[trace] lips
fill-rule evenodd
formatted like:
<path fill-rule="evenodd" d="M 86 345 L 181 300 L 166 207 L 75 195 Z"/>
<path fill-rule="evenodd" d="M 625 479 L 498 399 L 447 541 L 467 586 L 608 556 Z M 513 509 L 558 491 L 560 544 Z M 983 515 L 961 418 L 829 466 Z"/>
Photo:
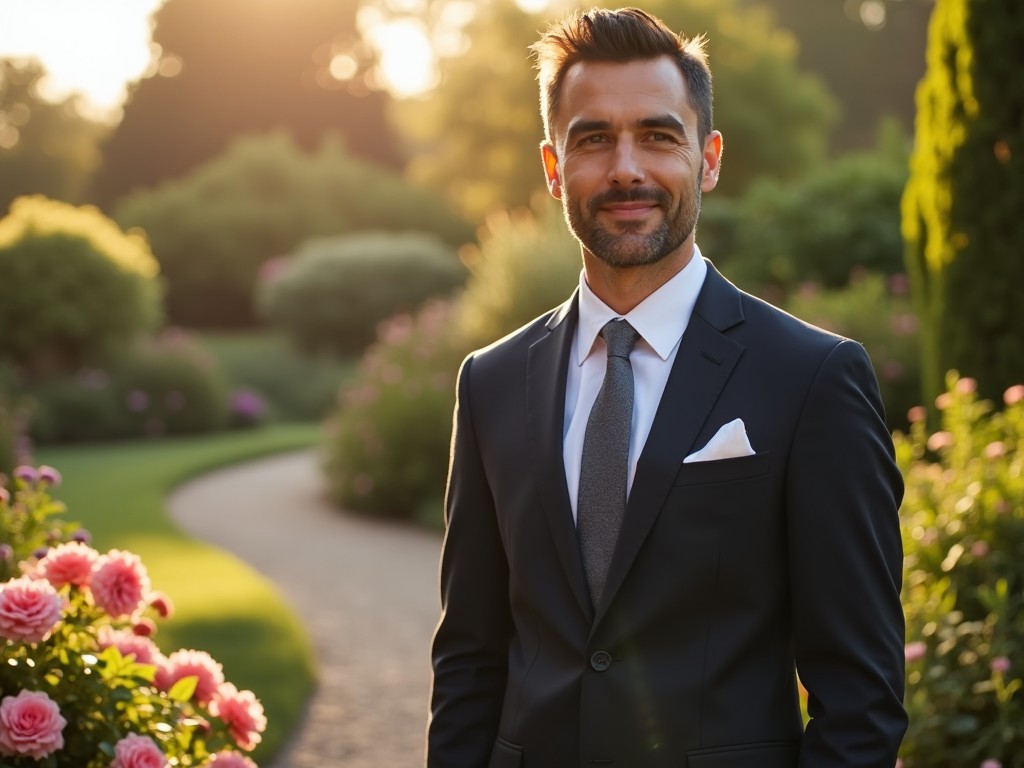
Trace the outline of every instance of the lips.
<path fill-rule="evenodd" d="M 640 218 L 647 215 L 657 207 L 657 203 L 653 201 L 641 202 L 618 203 L 602 206 L 600 210 L 610 213 L 621 218 Z"/>
<path fill-rule="evenodd" d="M 670 202 L 670 196 L 662 190 L 647 188 L 638 188 L 630 191 L 624 191 L 616 189 L 606 191 L 595 196 L 590 200 L 589 207 L 592 216 L 600 211 L 606 212 L 621 218 L 639 218 L 649 213 L 656 207 L 667 207 Z"/>

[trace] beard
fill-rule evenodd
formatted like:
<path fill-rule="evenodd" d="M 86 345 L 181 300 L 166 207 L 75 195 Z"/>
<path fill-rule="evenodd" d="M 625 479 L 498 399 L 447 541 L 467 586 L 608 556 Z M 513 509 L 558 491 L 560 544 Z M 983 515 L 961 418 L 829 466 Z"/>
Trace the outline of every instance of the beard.
<path fill-rule="evenodd" d="M 649 265 L 659 262 L 678 249 L 695 229 L 700 210 L 702 173 L 700 172 L 692 194 L 682 194 L 674 206 L 670 195 L 665 190 L 643 187 L 626 190 L 612 189 L 598 194 L 586 202 L 585 212 L 565 195 L 563 198 L 563 209 L 569 228 L 584 248 L 605 264 L 614 267 L 632 267 Z M 659 206 L 663 212 L 662 220 L 653 231 L 645 234 L 641 232 L 647 222 L 633 221 L 619 222 L 613 232 L 599 225 L 597 217 L 602 206 L 622 202 L 647 202 Z"/>

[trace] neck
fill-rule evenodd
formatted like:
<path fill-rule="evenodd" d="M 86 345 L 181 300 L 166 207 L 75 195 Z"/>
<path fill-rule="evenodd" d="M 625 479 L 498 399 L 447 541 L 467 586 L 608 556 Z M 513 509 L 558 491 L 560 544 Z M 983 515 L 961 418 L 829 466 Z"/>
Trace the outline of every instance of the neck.
<path fill-rule="evenodd" d="M 611 266 L 584 250 L 583 255 L 585 280 L 594 294 L 619 315 L 624 316 L 667 282 L 686 266 L 694 256 L 692 236 L 675 252 L 655 263 L 641 266 L 621 267 Z"/>

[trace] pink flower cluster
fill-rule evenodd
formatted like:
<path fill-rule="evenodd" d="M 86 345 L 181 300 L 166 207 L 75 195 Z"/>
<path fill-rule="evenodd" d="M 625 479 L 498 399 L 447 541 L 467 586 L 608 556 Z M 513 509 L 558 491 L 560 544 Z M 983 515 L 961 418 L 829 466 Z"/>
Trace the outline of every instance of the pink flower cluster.
<path fill-rule="evenodd" d="M 11 756 L 27 756 L 39 761 L 65 745 L 62 732 L 67 722 L 61 715 L 57 704 L 44 693 L 23 690 L 16 696 L 6 696 L 0 703 L 0 753 Z"/>
<path fill-rule="evenodd" d="M 257 768 L 256 764 L 249 758 L 237 752 L 229 751 L 221 751 L 211 756 L 209 760 L 204 764 L 204 768 Z"/>
<path fill-rule="evenodd" d="M 83 699 L 74 691 L 52 686 L 52 679 L 41 672 L 67 663 L 72 654 L 83 656 L 75 662 L 96 663 L 85 657 L 115 647 L 122 656 L 153 669 L 152 684 L 146 684 L 149 675 L 127 676 L 112 683 L 119 691 L 142 685 L 146 694 L 158 698 L 176 686 L 184 693 L 183 679 L 196 683 L 188 703 L 183 696 L 163 697 L 178 719 L 161 724 L 146 723 L 146 709 L 132 708 L 123 713 L 112 707 L 99 707 L 118 738 L 100 761 L 112 768 L 167 768 L 187 755 L 189 765 L 197 765 L 199 756 L 185 738 L 194 730 L 214 733 L 216 745 L 233 744 L 210 756 L 201 764 L 210 768 L 257 768 L 254 762 L 242 754 L 260 743 L 268 721 L 256 695 L 226 682 L 222 666 L 207 652 L 182 649 L 165 657 L 150 637 L 157 625 L 143 611 L 148 608 L 153 617 L 167 618 L 174 612 L 172 601 L 164 594 L 152 591 L 149 576 L 139 556 L 116 548 L 102 555 L 88 545 L 88 535 L 80 531 L 73 541 L 38 550 L 29 560 L 17 563 L 21 575 L 0 584 L 0 649 L 5 645 L 15 653 L 0 670 L 0 768 L 8 764 L 8 757 L 52 763 L 65 760 L 64 728 L 76 729 Z M 19 502 L 31 512 L 32 492 L 60 483 L 60 474 L 51 468 L 20 467 L 14 472 Z M 10 569 L 15 547 L 0 544 L 0 559 Z M 0 487 L 0 511 L 6 515 L 12 494 Z M 176 730 L 179 724 L 183 732 L 164 742 L 166 730 Z M 87 701 L 97 701 L 93 688 Z M 45 490 L 38 497 L 46 503 Z"/>
<path fill-rule="evenodd" d="M 37 643 L 47 638 L 54 629 L 61 623 L 63 616 L 64 600 L 49 582 L 34 580 L 28 577 L 19 577 L 0 585 L 0 637 L 20 642 Z"/>
<path fill-rule="evenodd" d="M 115 747 L 115 758 L 110 768 L 167 768 L 168 764 L 166 757 L 160 748 L 151 738 L 135 734 L 130 734 L 118 741 Z"/>
<path fill-rule="evenodd" d="M 165 659 L 160 660 L 157 664 L 158 668 L 155 680 L 156 685 L 163 691 L 169 691 L 175 683 L 187 677 L 197 677 L 196 688 L 192 698 L 200 704 L 208 704 L 225 682 L 222 665 L 214 660 L 207 652 L 183 649 L 175 652 Z"/>
<path fill-rule="evenodd" d="M 239 748 L 248 751 L 253 749 L 262 739 L 261 733 L 266 729 L 267 721 L 261 704 L 252 692 L 247 690 L 239 691 L 232 683 L 224 683 L 210 702 L 210 713 L 224 721 Z"/>

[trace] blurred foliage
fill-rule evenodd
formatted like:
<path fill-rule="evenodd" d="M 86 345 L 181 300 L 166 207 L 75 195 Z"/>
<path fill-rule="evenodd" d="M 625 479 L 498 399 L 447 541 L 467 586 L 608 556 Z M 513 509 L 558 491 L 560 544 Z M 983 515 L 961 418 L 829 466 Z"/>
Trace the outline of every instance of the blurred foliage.
<path fill-rule="evenodd" d="M 1024 260 L 1020 256 L 1024 233 L 1024 71 L 1019 64 L 1024 42 L 1024 18 L 1020 4 L 985 0 L 937 0 L 929 31 L 927 73 L 917 92 L 918 120 L 910 177 L 903 202 L 903 233 L 906 239 L 908 268 L 923 324 L 925 392 L 929 399 L 940 389 L 943 372 L 952 367 L 977 379 L 983 395 L 992 398 L 1009 385 L 1024 380 L 1024 304 L 1018 298 L 1019 287 L 1024 281 Z"/>
<path fill-rule="evenodd" d="M 888 278 L 878 274 L 863 273 L 857 276 L 844 288 L 825 290 L 809 282 L 787 298 L 783 308 L 801 319 L 841 335 L 855 339 L 865 346 L 876 373 L 890 428 L 906 427 L 906 414 L 910 408 L 920 403 L 920 375 L 918 323 L 907 294 L 906 276 L 899 275 Z"/>
<path fill-rule="evenodd" d="M 253 2 L 249 0 L 169 0 L 155 13 L 153 42 L 161 54 L 152 76 L 136 85 L 120 123 L 103 150 L 103 163 L 93 186 L 98 200 L 107 207 L 132 190 L 175 178 L 222 153 L 236 136 L 282 129 L 309 151 L 330 133 L 341 132 L 350 151 L 367 160 L 396 169 L 403 165 L 391 127 L 386 118 L 387 94 L 368 89 L 363 77 L 370 63 L 366 47 L 360 43 L 355 23 L 358 0 L 294 0 L 290 2 Z M 333 57 L 353 52 L 363 68 L 352 80 L 343 83 L 329 74 Z"/>
<path fill-rule="evenodd" d="M 379 232 L 367 232 L 310 241 L 282 265 L 269 271 L 258 292 L 260 307 L 268 322 L 286 332 L 301 351 L 308 353 L 332 352 L 341 356 L 362 352 L 374 339 L 378 324 L 397 313 L 413 311 L 428 299 L 449 294 L 465 281 L 465 272 L 454 251 L 431 235 L 414 233 L 394 234 Z"/>
<path fill-rule="evenodd" d="M 83 203 L 89 177 L 100 161 L 99 144 L 110 129 L 82 117 L 76 110 L 74 98 L 55 103 L 45 100 L 39 95 L 39 85 L 46 71 L 37 61 L 19 61 L 0 59 L 0 215 L 5 214 L 16 197 L 38 194 L 71 203 Z"/>
<path fill-rule="evenodd" d="M 450 304 L 436 300 L 425 305 L 415 316 L 402 314 L 381 325 L 378 339 L 362 359 L 355 375 L 339 394 L 339 406 L 328 423 L 325 447 L 325 469 L 332 499 L 343 508 L 363 513 L 412 519 L 428 504 L 439 510 L 444 490 L 458 362 L 468 351 L 458 335 L 450 332 L 455 318 Z"/>
<path fill-rule="evenodd" d="M 160 319 L 160 288 L 156 278 L 158 267 L 143 236 L 133 232 L 125 233 L 93 207 L 79 207 L 37 196 L 16 199 L 8 216 L 0 221 L 0 356 L 19 364 L 35 377 L 73 369 L 118 351 L 139 333 L 154 328 Z"/>
<path fill-rule="evenodd" d="M 409 169 L 410 176 L 443 192 L 468 216 L 478 222 L 494 208 L 525 206 L 544 180 L 537 147 L 543 137 L 535 72 L 527 49 L 546 25 L 546 18 L 521 11 L 511 0 L 495 0 L 478 6 L 476 15 L 465 31 L 471 43 L 466 53 L 442 62 L 442 83 L 428 98 L 394 104 L 395 120 L 416 148 Z M 661 16 L 671 28 L 693 35 L 707 31 L 716 91 L 716 125 L 726 136 L 725 170 L 718 187 L 726 194 L 738 193 L 755 177 L 766 174 L 789 179 L 824 158 L 828 128 L 836 112 L 834 101 L 815 78 L 796 70 L 796 47 L 791 35 L 774 25 L 763 10 L 741 9 L 735 0 L 649 0 L 644 9 Z"/>
<path fill-rule="evenodd" d="M 229 393 L 224 375 L 214 359 L 193 339 L 179 330 L 169 329 L 159 337 L 140 340 L 126 353 L 104 368 L 84 368 L 72 374 L 56 377 L 25 387 L 20 394 L 30 402 L 30 428 L 33 439 L 44 444 L 202 433 L 227 427 L 229 417 Z"/>
<path fill-rule="evenodd" d="M 887 149 L 846 155 L 788 183 L 766 178 L 757 182 L 739 200 L 720 203 L 720 198 L 709 196 L 699 234 L 704 251 L 728 271 L 730 279 L 770 296 L 785 295 L 807 280 L 831 288 L 845 286 L 854 272 L 866 270 L 891 275 L 904 272 L 903 245 L 900 230 L 900 199 L 907 176 L 905 152 L 900 142 L 891 141 Z"/>
<path fill-rule="evenodd" d="M 168 285 L 166 306 L 171 320 L 180 325 L 206 327 L 235 327 L 251 325 L 255 319 L 253 295 L 260 266 L 268 259 L 289 253 L 308 238 L 371 229 L 432 231 L 453 246 L 472 239 L 472 230 L 433 195 L 410 186 L 394 174 L 356 159 L 334 142 L 325 142 L 315 154 L 304 153 L 284 134 L 240 139 L 228 152 L 180 180 L 129 196 L 117 209 L 116 218 L 125 226 L 140 226 L 147 232 Z"/>
<path fill-rule="evenodd" d="M 202 333 L 200 341 L 222 368 L 232 390 L 246 390 L 258 394 L 266 404 L 266 419 L 273 421 L 316 421 L 322 419 L 335 403 L 338 389 L 353 373 L 355 362 L 349 359 L 341 360 L 332 355 L 309 356 L 299 353 L 283 334 L 262 331 L 254 332 Z"/>
<path fill-rule="evenodd" d="M 758 7 L 770 6 L 779 23 L 792 32 L 798 43 L 797 61 L 801 69 L 815 73 L 837 99 L 842 115 L 834 127 L 832 147 L 841 152 L 872 147 L 878 124 L 891 117 L 897 118 L 904 131 L 912 130 L 914 115 L 913 92 L 923 74 L 927 24 L 933 5 L 931 0 L 891 0 L 882 5 L 874 0 L 848 0 L 829 2 L 809 2 L 802 0 L 740 0 L 741 6 Z"/>
<path fill-rule="evenodd" d="M 524 210 L 511 214 L 500 211 L 493 212 L 481 232 L 480 245 L 467 247 L 462 256 L 470 268 L 470 277 L 457 305 L 459 329 L 472 348 L 487 345 L 565 301 L 577 285 L 582 267 L 579 244 L 570 234 L 561 214 L 561 208 L 552 201 L 537 195 L 532 212 Z"/>
<path fill-rule="evenodd" d="M 1005 411 L 995 412 L 990 401 L 979 400 L 974 379 L 959 379 L 954 371 L 946 377 L 946 390 L 936 402 L 941 411 L 941 430 L 928 435 L 921 408 L 908 435 L 896 437 L 897 458 L 906 481 L 906 494 L 901 513 L 906 556 L 906 574 L 903 596 L 907 622 L 908 686 L 906 700 L 911 724 L 901 751 L 904 768 L 987 768 L 991 765 L 1012 768 L 1024 766 L 1024 471 L 1024 385 L 1014 385 L 1004 393 Z"/>

